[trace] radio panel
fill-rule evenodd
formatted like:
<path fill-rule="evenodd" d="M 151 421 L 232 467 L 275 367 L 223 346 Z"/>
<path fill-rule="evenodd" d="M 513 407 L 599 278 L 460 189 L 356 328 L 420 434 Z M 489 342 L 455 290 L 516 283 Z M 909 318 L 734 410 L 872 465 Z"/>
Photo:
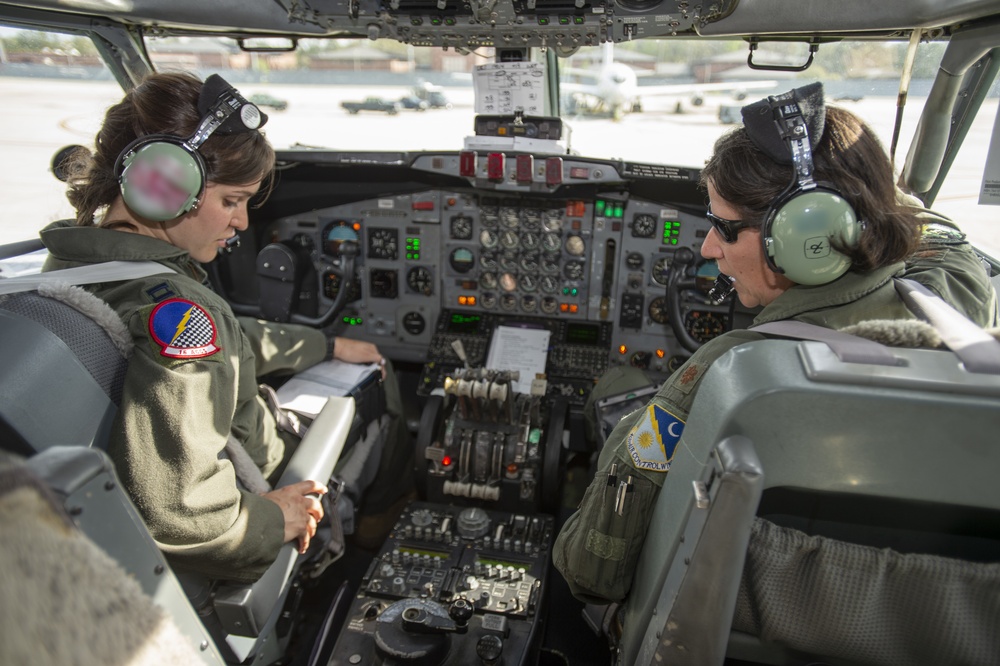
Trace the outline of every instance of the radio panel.
<path fill-rule="evenodd" d="M 544 598 L 547 566 L 554 528 L 551 516 L 529 515 L 417 501 L 406 508 L 364 576 L 333 651 L 330 663 L 390 664 L 395 663 L 446 664 L 483 664 L 484 654 L 503 656 L 503 663 L 521 663 L 538 638 L 537 624 Z"/>

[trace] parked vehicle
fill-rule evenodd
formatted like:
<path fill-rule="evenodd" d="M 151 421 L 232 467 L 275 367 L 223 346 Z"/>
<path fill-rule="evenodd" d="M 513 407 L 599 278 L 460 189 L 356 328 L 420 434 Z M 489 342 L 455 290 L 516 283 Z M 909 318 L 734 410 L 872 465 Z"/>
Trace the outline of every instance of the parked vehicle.
<path fill-rule="evenodd" d="M 404 108 L 419 111 L 423 111 L 430 107 L 428 102 L 414 95 L 405 95 L 399 100 L 399 104 Z"/>
<path fill-rule="evenodd" d="M 351 114 L 356 114 L 360 111 L 371 111 L 384 112 L 393 115 L 397 114 L 401 105 L 397 102 L 385 100 L 380 97 L 371 96 L 360 102 L 354 102 L 346 101 L 341 103 L 341 106 Z"/>
<path fill-rule="evenodd" d="M 278 111 L 283 111 L 288 108 L 288 104 L 287 100 L 282 99 L 268 93 L 259 93 L 248 96 L 248 100 L 260 107 L 264 107 L 271 108 Z"/>

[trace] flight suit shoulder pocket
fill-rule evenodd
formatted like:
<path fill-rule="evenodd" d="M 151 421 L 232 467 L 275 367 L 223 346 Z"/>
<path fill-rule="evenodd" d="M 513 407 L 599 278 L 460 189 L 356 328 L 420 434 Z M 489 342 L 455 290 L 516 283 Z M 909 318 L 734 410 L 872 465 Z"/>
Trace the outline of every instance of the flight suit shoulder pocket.
<path fill-rule="evenodd" d="M 588 488 L 577 512 L 566 525 L 557 545 L 555 564 L 567 580 L 574 594 L 581 598 L 619 601 L 625 597 L 631 586 L 633 571 L 643 544 L 659 487 L 648 479 L 638 474 L 614 474 L 603 472 L 598 474 Z"/>

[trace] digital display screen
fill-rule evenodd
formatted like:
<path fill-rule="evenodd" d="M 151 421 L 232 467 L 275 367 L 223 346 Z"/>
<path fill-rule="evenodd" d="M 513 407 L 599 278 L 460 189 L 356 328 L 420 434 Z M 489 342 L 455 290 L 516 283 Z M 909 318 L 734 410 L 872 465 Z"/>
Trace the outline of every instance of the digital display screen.
<path fill-rule="evenodd" d="M 468 314 L 455 312 L 451 314 L 448 326 L 447 331 L 453 333 L 474 333 L 478 331 L 481 320 L 481 316 L 477 314 Z"/>
<path fill-rule="evenodd" d="M 594 345 L 599 344 L 599 327 L 596 325 L 577 323 L 568 323 L 566 331 L 566 342 L 575 344 Z"/>

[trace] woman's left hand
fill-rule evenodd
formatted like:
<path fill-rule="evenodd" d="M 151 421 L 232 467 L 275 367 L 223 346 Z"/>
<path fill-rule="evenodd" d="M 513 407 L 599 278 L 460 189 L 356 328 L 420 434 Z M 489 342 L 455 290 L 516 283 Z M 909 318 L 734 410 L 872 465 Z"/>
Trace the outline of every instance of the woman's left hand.
<path fill-rule="evenodd" d="M 385 360 L 376 345 L 369 342 L 341 337 L 337 337 L 334 346 L 334 358 L 349 363 L 378 363 L 381 367 L 383 380 L 385 377 Z"/>

